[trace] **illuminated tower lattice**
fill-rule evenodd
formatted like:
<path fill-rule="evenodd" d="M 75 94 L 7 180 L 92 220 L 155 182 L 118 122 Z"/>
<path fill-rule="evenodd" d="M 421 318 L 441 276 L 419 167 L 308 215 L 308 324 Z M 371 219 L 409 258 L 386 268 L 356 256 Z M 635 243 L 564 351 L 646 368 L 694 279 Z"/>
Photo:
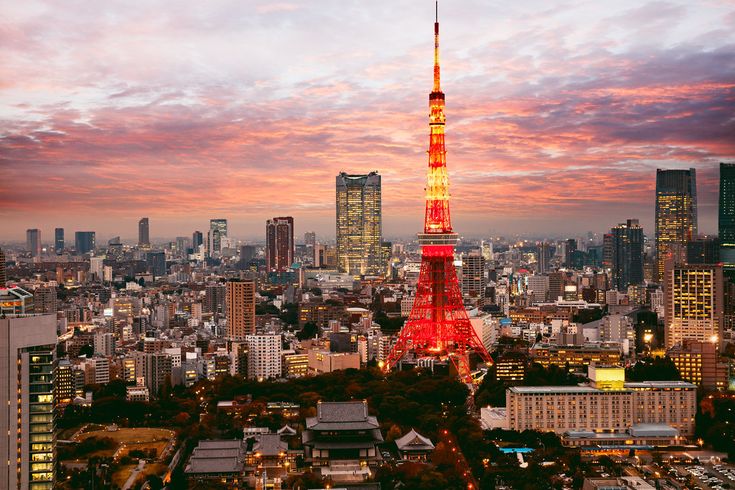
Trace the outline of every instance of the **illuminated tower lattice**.
<path fill-rule="evenodd" d="M 438 15 L 434 27 L 435 42 L 434 53 L 434 78 L 433 89 L 429 96 L 430 106 L 430 129 L 429 162 L 427 176 L 424 232 L 417 235 L 422 248 L 422 261 L 414 305 L 397 341 L 386 362 L 386 369 L 393 368 L 410 350 L 417 357 L 449 358 L 464 381 L 471 381 L 468 356 L 470 351 L 475 351 L 486 363 L 492 363 L 491 358 L 472 327 L 464 306 L 454 264 L 454 249 L 459 237 L 452 230 L 449 208 L 449 188 L 444 134 L 445 122 L 444 108 L 445 96 L 440 86 L 439 43 Z"/>

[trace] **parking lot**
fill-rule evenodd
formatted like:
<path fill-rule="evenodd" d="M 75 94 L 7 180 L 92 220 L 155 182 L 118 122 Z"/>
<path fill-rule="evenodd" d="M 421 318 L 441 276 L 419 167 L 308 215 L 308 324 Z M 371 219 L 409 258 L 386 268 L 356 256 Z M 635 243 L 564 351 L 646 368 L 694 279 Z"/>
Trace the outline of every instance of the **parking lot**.
<path fill-rule="evenodd" d="M 714 464 L 709 464 L 687 465 L 683 468 L 688 474 L 692 476 L 699 486 L 704 490 L 708 489 L 717 490 L 721 490 L 735 488 L 735 466 L 718 463 Z"/>

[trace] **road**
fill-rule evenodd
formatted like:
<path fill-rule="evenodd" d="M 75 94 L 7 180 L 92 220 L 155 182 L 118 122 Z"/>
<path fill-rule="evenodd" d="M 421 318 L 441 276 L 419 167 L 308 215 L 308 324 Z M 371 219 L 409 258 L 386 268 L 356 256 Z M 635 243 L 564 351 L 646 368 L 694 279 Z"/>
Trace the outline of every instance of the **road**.
<path fill-rule="evenodd" d="M 134 484 L 137 478 L 139 473 L 143 470 L 146 464 L 145 460 L 140 459 L 138 465 L 132 472 L 130 476 L 125 483 L 122 488 L 122 490 L 129 490 Z"/>

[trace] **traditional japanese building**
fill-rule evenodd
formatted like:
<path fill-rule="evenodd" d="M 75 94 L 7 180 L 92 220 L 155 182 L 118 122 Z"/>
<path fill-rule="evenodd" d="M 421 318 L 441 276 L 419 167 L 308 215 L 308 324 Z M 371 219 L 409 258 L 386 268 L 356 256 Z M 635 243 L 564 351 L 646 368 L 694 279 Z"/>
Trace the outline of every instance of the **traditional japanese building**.
<path fill-rule="evenodd" d="M 321 469 L 322 475 L 329 476 L 335 481 L 344 481 L 366 479 L 371 475 L 370 468 L 381 459 L 377 445 L 384 441 L 376 417 L 368 415 L 367 400 L 344 402 L 319 402 L 317 406 L 317 416 L 306 419 L 306 428 L 302 434 L 305 462 Z"/>
<path fill-rule="evenodd" d="M 421 435 L 412 428 L 409 432 L 400 438 L 395 440 L 398 451 L 402 459 L 411 461 L 424 462 L 428 460 L 429 456 L 435 447 L 431 440 Z"/>

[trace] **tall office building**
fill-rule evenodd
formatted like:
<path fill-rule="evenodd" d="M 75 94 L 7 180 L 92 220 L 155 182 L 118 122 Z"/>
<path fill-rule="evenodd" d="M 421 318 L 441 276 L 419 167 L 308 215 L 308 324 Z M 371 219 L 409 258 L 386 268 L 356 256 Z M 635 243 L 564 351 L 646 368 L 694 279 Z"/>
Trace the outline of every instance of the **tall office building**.
<path fill-rule="evenodd" d="M 166 259 L 165 252 L 161 251 L 155 251 L 146 253 L 146 260 L 149 272 L 156 278 L 166 275 Z"/>
<path fill-rule="evenodd" d="M 564 265 L 569 268 L 573 267 L 573 262 L 572 258 L 573 254 L 577 249 L 577 240 L 573 238 L 569 238 L 564 243 Z"/>
<path fill-rule="evenodd" d="M 643 280 L 643 230 L 637 219 L 628 219 L 626 223 L 622 223 L 611 229 L 610 238 L 605 244 L 610 246 L 610 251 L 603 254 L 610 257 L 610 264 L 612 280 L 612 286 L 619 291 L 626 291 L 629 285 L 641 284 Z"/>
<path fill-rule="evenodd" d="M 54 357 L 57 339 L 55 315 L 33 315 L 24 317 L 4 317 L 0 319 L 0 369 L 0 404 L 7 409 L 0 411 L 0 460 L 8 463 L 0 466 L 0 488 L 12 489 L 51 490 L 54 485 Z"/>
<path fill-rule="evenodd" d="M 665 333 L 666 347 L 670 348 L 688 339 L 706 342 L 719 342 L 722 338 L 724 294 L 722 265 L 680 265 L 669 259 L 666 264 L 664 278 L 665 302 Z"/>
<path fill-rule="evenodd" d="M 222 239 L 228 236 L 228 228 L 226 219 L 210 219 L 210 229 L 208 233 L 208 251 L 210 256 L 220 255 L 222 248 Z"/>
<path fill-rule="evenodd" d="M 205 288 L 205 296 L 203 304 L 203 308 L 204 312 L 219 314 L 225 314 L 226 294 L 226 288 L 223 284 L 217 283 L 212 284 L 207 284 Z"/>
<path fill-rule="evenodd" d="M 7 281 L 6 262 L 5 254 L 0 247 L 0 288 L 4 288 Z"/>
<path fill-rule="evenodd" d="M 64 247 L 65 245 L 64 228 L 55 228 L 55 236 L 54 249 L 56 254 L 59 255 L 63 253 Z"/>
<path fill-rule="evenodd" d="M 381 176 L 376 172 L 360 175 L 352 175 L 342 172 L 336 178 L 336 213 L 337 263 L 340 270 L 353 275 L 379 275 L 385 270 L 381 254 L 382 228 L 381 195 Z"/>
<path fill-rule="evenodd" d="M 36 257 L 41 255 L 41 231 L 38 229 L 28 229 L 26 233 L 26 249 L 30 252 L 32 257 Z"/>
<path fill-rule="evenodd" d="M 234 340 L 245 340 L 246 336 L 255 334 L 255 296 L 256 290 L 254 281 L 243 281 L 231 280 L 226 283 L 226 298 L 227 334 L 229 339 Z"/>
<path fill-rule="evenodd" d="M 85 254 L 94 251 L 96 247 L 95 238 L 95 232 L 91 231 L 79 231 L 75 233 L 75 249 L 77 254 Z"/>
<path fill-rule="evenodd" d="M 198 252 L 199 248 L 203 243 L 203 233 L 200 231 L 194 231 L 192 235 L 192 246 L 194 253 Z"/>
<path fill-rule="evenodd" d="M 696 170 L 692 168 L 688 170 L 667 170 L 657 169 L 656 180 L 656 209 L 655 214 L 656 252 L 656 280 L 662 280 L 667 256 L 671 254 L 682 256 L 685 252 L 686 243 L 693 237 L 697 235 L 697 208 L 696 185 Z"/>
<path fill-rule="evenodd" d="M 463 297 L 467 300 L 473 300 L 478 302 L 479 306 L 484 306 L 486 282 L 485 275 L 485 257 L 478 251 L 469 253 L 462 258 L 462 273 L 461 288 Z"/>
<path fill-rule="evenodd" d="M 552 256 L 550 244 L 547 242 L 541 242 L 537 248 L 537 262 L 538 266 L 537 271 L 540 275 L 550 270 L 550 261 Z"/>
<path fill-rule="evenodd" d="M 268 271 L 284 271 L 289 269 L 294 261 L 294 222 L 293 217 L 277 217 L 266 221 L 266 264 Z"/>
<path fill-rule="evenodd" d="M 149 218 L 144 217 L 139 220 L 138 227 L 138 245 L 142 248 L 150 246 L 149 229 Z"/>
<path fill-rule="evenodd" d="M 718 218 L 718 223 L 720 246 L 720 259 L 723 263 L 726 272 L 728 276 L 735 276 L 735 163 L 720 163 L 719 209 Z"/>

